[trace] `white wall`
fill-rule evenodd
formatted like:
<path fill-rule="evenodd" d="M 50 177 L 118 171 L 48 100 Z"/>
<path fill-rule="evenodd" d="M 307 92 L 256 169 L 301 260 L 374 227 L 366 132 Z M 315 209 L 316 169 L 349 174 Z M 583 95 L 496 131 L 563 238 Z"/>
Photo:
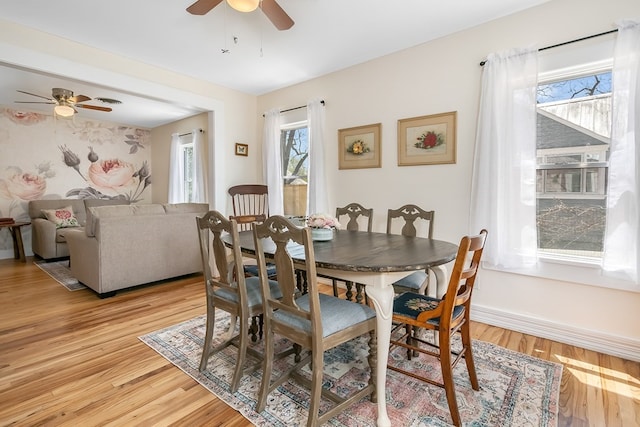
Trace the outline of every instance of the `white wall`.
<path fill-rule="evenodd" d="M 636 0 L 556 0 L 538 7 L 485 24 L 450 36 L 259 97 L 258 112 L 301 105 L 314 96 L 326 100 L 326 130 L 328 137 L 325 164 L 330 193 L 330 206 L 339 206 L 353 201 L 374 208 L 374 230 L 384 232 L 386 209 L 410 202 L 436 211 L 435 238 L 457 242 L 468 230 L 471 175 L 480 88 L 481 70 L 479 63 L 488 53 L 530 45 L 542 47 L 610 30 L 619 18 L 640 18 L 640 3 Z M 475 319 L 637 360 L 640 358 L 640 294 L 566 282 L 484 270 L 481 274 L 475 297 Z M 397 120 L 457 110 L 457 161 L 455 165 L 397 166 Z M 337 129 L 382 122 L 382 167 L 377 169 L 338 170 Z M 257 116 L 258 129 L 262 127 L 261 117 Z"/>

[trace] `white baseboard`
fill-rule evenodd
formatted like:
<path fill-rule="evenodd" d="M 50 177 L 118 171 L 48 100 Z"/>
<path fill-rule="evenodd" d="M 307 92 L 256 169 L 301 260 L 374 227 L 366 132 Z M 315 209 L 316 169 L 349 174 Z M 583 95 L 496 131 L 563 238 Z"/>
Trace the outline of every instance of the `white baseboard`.
<path fill-rule="evenodd" d="M 640 362 L 640 340 L 636 340 L 575 327 L 515 313 L 508 312 L 482 306 L 472 305 L 471 320 L 532 335 L 564 343 L 633 361 Z"/>

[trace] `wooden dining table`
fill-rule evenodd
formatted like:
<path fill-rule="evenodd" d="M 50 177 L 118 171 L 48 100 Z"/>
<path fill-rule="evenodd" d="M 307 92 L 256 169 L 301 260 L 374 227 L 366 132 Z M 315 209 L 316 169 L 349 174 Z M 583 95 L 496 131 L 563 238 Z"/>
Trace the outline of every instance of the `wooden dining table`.
<path fill-rule="evenodd" d="M 390 421 L 387 413 L 385 382 L 392 320 L 394 292 L 392 284 L 398 280 L 418 270 L 429 270 L 435 272 L 437 288 L 442 289 L 447 280 L 444 265 L 455 259 L 458 247 L 452 243 L 440 240 L 374 232 L 335 230 L 333 239 L 326 241 L 313 241 L 315 260 L 318 274 L 358 283 L 364 284 L 366 293 L 375 308 L 377 316 L 377 377 L 378 379 L 376 393 L 378 409 L 377 426 L 390 427 Z M 255 257 L 255 247 L 252 231 L 239 232 L 241 250 L 247 257 Z M 299 268 L 304 268 L 304 249 L 299 245 L 293 244 L 288 247 L 294 261 L 300 260 Z M 266 254 L 273 253 L 275 246 L 270 240 L 264 240 L 263 245 Z M 228 236 L 226 242 L 230 244 Z"/>

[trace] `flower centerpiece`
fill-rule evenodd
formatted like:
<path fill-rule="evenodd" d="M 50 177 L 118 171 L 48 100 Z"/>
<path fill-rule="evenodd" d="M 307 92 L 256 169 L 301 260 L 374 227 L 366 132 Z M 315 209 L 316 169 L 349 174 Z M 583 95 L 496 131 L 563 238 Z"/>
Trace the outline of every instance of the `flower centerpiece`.
<path fill-rule="evenodd" d="M 325 241 L 333 239 L 333 230 L 340 226 L 340 225 L 336 218 L 324 213 L 311 214 L 307 219 L 307 224 L 311 229 L 312 239 L 318 241 Z"/>

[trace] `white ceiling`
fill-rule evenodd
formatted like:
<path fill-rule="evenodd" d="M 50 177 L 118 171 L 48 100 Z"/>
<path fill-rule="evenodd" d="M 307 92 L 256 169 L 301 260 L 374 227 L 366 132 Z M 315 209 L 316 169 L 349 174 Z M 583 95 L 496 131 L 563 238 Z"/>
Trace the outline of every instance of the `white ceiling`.
<path fill-rule="evenodd" d="M 195 0 L 121 0 L 99 1 L 75 0 L 14 0 L 3 1 L 0 18 L 126 57 L 247 93 L 259 95 L 404 49 L 544 3 L 548 0 L 277 0 L 296 23 L 289 31 L 278 31 L 259 9 L 250 13 L 238 13 L 223 2 L 204 16 L 194 16 L 184 10 Z M 92 98 L 104 97 L 122 100 L 124 104 L 113 106 L 115 112 L 109 113 L 80 110 L 84 116 L 147 127 L 152 127 L 198 113 L 197 110 L 146 99 L 109 89 L 109 81 L 102 88 L 67 80 L 62 76 L 45 76 L 0 66 L 0 104 L 12 106 L 14 100 L 28 100 L 28 95 L 17 94 L 16 88 L 50 97 L 51 87 L 63 87 Z M 105 105 L 91 100 L 88 104 Z"/>

